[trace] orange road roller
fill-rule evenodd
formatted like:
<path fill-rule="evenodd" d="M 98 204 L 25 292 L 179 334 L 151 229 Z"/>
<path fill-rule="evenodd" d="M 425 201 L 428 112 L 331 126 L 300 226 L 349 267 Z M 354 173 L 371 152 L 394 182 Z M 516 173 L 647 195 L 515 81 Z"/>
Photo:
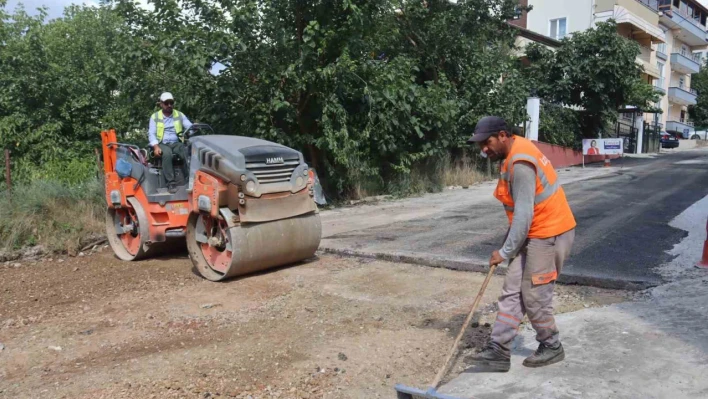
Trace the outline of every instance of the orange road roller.
<path fill-rule="evenodd" d="M 106 230 L 109 243 L 118 258 L 129 261 L 145 258 L 186 239 L 186 247 L 193 264 L 204 278 L 215 281 L 297 262 L 314 256 L 321 239 L 321 224 L 318 209 L 313 197 L 313 175 L 300 152 L 272 142 L 248 137 L 215 134 L 207 124 L 195 124 L 183 134 L 186 159 L 173 155 L 177 191 L 171 194 L 162 173 L 161 159 L 152 155 L 152 149 L 117 142 L 115 129 L 101 132 L 105 177 L 105 191 L 107 203 Z"/>

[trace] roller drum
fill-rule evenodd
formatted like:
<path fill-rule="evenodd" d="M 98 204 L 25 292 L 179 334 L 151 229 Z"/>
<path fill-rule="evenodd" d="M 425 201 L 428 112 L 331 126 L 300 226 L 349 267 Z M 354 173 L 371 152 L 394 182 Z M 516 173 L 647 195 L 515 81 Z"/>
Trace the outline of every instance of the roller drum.
<path fill-rule="evenodd" d="M 226 249 L 216 253 L 199 230 L 199 224 L 204 222 L 203 217 L 198 215 L 191 215 L 187 232 L 187 242 L 191 258 L 198 271 L 207 279 L 215 281 L 289 264 L 313 257 L 320 244 L 321 236 L 321 222 L 318 213 L 311 213 L 305 215 L 261 223 L 238 224 L 225 229 L 228 243 Z"/>

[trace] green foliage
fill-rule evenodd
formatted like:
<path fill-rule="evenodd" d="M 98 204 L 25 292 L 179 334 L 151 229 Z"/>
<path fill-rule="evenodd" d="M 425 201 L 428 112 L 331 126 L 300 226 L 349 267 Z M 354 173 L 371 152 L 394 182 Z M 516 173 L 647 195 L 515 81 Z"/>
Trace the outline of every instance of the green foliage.
<path fill-rule="evenodd" d="M 577 32 L 562 40 L 563 45 L 554 52 L 538 44 L 532 44 L 527 49 L 527 55 L 532 65 L 524 69 L 524 73 L 541 98 L 552 103 L 579 107 L 584 110 L 581 123 L 583 137 L 595 137 L 607 123 L 616 120 L 618 110 L 625 105 L 632 105 L 649 110 L 658 99 L 658 95 L 651 86 L 641 80 L 642 67 L 636 63 L 636 57 L 641 53 L 638 44 L 619 35 L 614 21 L 598 23 L 596 28 L 581 32 Z"/>
<path fill-rule="evenodd" d="M 524 113 L 525 86 L 509 84 L 518 76 L 509 50 L 514 43 L 514 31 L 503 22 L 514 13 L 515 0 L 467 0 L 452 4 L 447 1 L 379 1 L 353 0 L 272 2 L 259 0 L 214 1 L 157 1 L 153 12 L 137 9 L 131 1 L 115 1 L 116 10 L 129 22 L 133 36 L 148 38 L 145 45 L 188 55 L 177 67 L 180 75 L 192 76 L 214 61 L 226 66 L 220 74 L 197 85 L 188 82 L 180 98 L 186 95 L 196 116 L 210 123 L 220 132 L 260 137 L 300 149 L 309 163 L 317 169 L 330 196 L 348 195 L 362 185 L 386 188 L 387 182 L 409 174 L 413 166 L 462 146 L 473 125 L 484 114 L 497 113 L 515 120 Z"/>
<path fill-rule="evenodd" d="M 701 130 L 708 129 L 708 58 L 704 58 L 704 61 L 699 73 L 691 75 L 691 87 L 698 92 L 697 101 L 696 105 L 689 106 L 689 116 L 694 123 L 697 130 Z"/>
<path fill-rule="evenodd" d="M 417 168 L 430 169 L 429 163 L 467 146 L 465 142 L 479 117 L 496 113 L 515 125 L 525 120 L 525 102 L 533 86 L 544 100 L 585 108 L 581 130 L 586 134 L 593 132 L 621 105 L 647 103 L 646 85 L 638 81 L 637 46 L 617 36 L 615 24 L 601 24 L 595 31 L 576 33 L 554 54 L 534 45 L 529 50 L 532 66 L 521 69 L 512 53 L 516 31 L 505 22 L 515 14 L 516 0 L 461 0 L 454 4 L 446 0 L 326 0 L 213 0 L 154 0 L 152 10 L 141 9 L 135 0 L 105 0 L 97 7 L 69 6 L 62 18 L 46 22 L 45 13 L 33 18 L 21 10 L 9 15 L 0 1 L 0 146 L 11 149 L 16 180 L 48 179 L 74 184 L 94 175 L 94 148 L 99 147 L 99 131 L 115 127 L 123 140 L 144 144 L 148 117 L 155 110 L 158 93 L 169 90 L 177 97 L 177 107 L 194 121 L 208 122 L 220 133 L 260 137 L 299 149 L 316 169 L 330 197 L 343 197 L 361 190 L 396 191 Z M 558 143 L 571 143 L 561 125 L 571 118 L 564 113 L 542 120 L 542 128 Z M 224 66 L 219 74 L 209 73 L 216 64 Z"/>
<path fill-rule="evenodd" d="M 540 141 L 572 148 L 577 148 L 581 146 L 580 133 L 582 129 L 581 117 L 581 113 L 575 110 L 568 108 L 551 104 L 542 104 L 540 113 L 539 128 L 539 137 Z"/>

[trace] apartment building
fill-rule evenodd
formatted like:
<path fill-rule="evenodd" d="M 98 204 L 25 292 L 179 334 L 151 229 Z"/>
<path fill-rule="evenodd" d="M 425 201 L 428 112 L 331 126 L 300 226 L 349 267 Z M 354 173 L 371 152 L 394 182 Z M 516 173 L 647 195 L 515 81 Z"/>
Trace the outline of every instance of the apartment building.
<path fill-rule="evenodd" d="M 642 79 L 653 85 L 662 97 L 657 106 L 662 110 L 663 114 L 644 114 L 643 120 L 656 123 L 667 132 L 679 133 L 688 139 L 692 136 L 693 126 L 688 119 L 687 107 L 696 103 L 697 93 L 690 86 L 691 74 L 698 72 L 701 66 L 700 52 L 708 48 L 706 23 L 708 9 L 695 0 L 521 0 L 519 4 L 533 6 L 533 11 L 520 13 L 514 24 L 522 28 L 559 40 L 574 33 L 594 27 L 597 22 L 613 19 L 618 23 L 618 34 L 635 41 L 640 45 L 641 53 L 636 61 L 644 67 Z M 642 135 L 636 133 L 635 152 L 642 152 Z M 640 122 L 632 125 L 641 130 Z"/>

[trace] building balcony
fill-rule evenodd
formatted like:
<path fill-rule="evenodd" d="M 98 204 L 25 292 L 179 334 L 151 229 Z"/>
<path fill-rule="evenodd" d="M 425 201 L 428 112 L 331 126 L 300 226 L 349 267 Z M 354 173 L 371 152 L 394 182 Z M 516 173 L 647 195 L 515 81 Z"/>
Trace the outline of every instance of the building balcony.
<path fill-rule="evenodd" d="M 669 87 L 668 93 L 669 101 L 672 103 L 685 106 L 694 105 L 696 104 L 697 92 L 694 90 L 683 87 Z"/>
<path fill-rule="evenodd" d="M 645 73 L 650 76 L 654 78 L 659 79 L 661 76 L 660 72 L 656 64 L 651 62 L 651 55 L 652 49 L 644 46 L 640 46 L 640 55 L 636 58 L 636 62 L 643 67 Z"/>
<path fill-rule="evenodd" d="M 660 19 L 661 23 L 674 30 L 678 30 L 678 34 L 674 36 L 691 47 L 700 46 L 704 46 L 708 44 L 706 31 L 705 18 L 700 15 L 696 16 L 689 15 L 687 11 L 681 10 L 673 5 L 671 0 L 659 0 Z"/>
<path fill-rule="evenodd" d="M 691 74 L 698 73 L 700 69 L 700 63 L 696 59 L 693 54 L 684 52 L 673 52 L 671 56 L 670 64 L 673 71 L 678 72 L 682 74 Z M 700 57 L 697 58 L 700 60 Z"/>
<path fill-rule="evenodd" d="M 657 46 L 656 51 L 656 56 L 657 58 L 665 61 L 668 60 L 667 49 L 666 43 L 662 43 Z"/>
<path fill-rule="evenodd" d="M 658 27 L 659 19 L 659 4 L 657 0 L 595 0 L 595 21 L 598 22 L 614 19 L 618 25 L 626 25 L 630 28 L 629 32 L 636 41 L 642 41 L 647 40 L 656 43 L 656 42 L 663 43 L 666 41 L 666 36 L 662 29 Z"/>
<path fill-rule="evenodd" d="M 690 133 L 694 131 L 694 127 L 693 122 L 689 122 L 685 120 L 679 120 L 675 121 L 667 121 L 665 130 L 668 132 L 681 134 L 682 136 L 686 138 L 690 137 Z"/>

